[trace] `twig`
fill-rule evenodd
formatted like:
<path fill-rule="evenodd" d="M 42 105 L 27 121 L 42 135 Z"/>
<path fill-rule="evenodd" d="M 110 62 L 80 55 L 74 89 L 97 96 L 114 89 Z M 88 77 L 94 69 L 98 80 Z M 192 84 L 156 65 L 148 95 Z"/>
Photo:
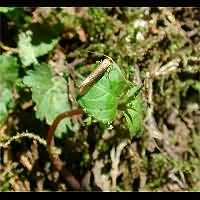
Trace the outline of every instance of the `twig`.
<path fill-rule="evenodd" d="M 161 67 L 160 68 L 158 71 L 154 73 L 154 75 L 156 78 L 160 78 L 162 76 L 168 75 L 168 74 L 172 73 L 172 72 L 177 70 L 177 66 L 178 67 L 181 60 L 180 58 L 176 58 L 172 60 L 166 64 Z"/>

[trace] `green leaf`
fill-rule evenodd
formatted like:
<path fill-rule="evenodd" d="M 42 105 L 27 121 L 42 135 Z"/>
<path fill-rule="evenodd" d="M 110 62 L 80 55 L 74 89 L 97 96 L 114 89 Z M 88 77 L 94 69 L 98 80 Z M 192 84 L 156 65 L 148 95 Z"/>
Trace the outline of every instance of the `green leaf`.
<path fill-rule="evenodd" d="M 9 109 L 10 109 L 12 104 L 13 104 L 12 92 L 11 89 L 5 87 L 1 87 L 0 90 L 0 124 L 1 126 L 4 122 L 8 114 Z"/>
<path fill-rule="evenodd" d="M 17 62 L 17 58 L 14 57 L 6 54 L 2 54 L 4 55 L 0 55 L 0 83 L 5 85 L 8 86 L 13 86 L 13 85 L 18 77 L 18 70 L 19 66 Z"/>
<path fill-rule="evenodd" d="M 18 77 L 18 70 L 19 66 L 15 57 L 5 54 L 1 55 L 0 56 L 0 125 L 2 125 L 8 114 L 9 109 L 10 109 L 13 104 L 12 89 Z"/>
<path fill-rule="evenodd" d="M 59 40 L 58 35 L 60 29 L 59 25 L 51 27 L 48 26 L 43 24 L 35 24 L 29 27 L 29 31 L 20 33 L 19 36 L 18 46 L 19 50 L 19 55 L 24 66 L 28 66 L 32 64 L 38 64 L 37 60 L 37 56 L 38 57 L 42 56 L 50 52 L 55 46 Z"/>
<path fill-rule="evenodd" d="M 59 114 L 65 111 L 70 110 L 70 107 L 68 102 L 67 83 L 65 79 L 61 77 L 53 77 L 53 76 L 49 67 L 47 64 L 40 64 L 42 65 L 37 65 L 36 64 L 34 72 L 33 70 L 28 71 L 28 75 L 24 77 L 23 83 L 31 88 L 32 90 L 32 98 L 33 100 L 36 104 L 36 117 L 40 119 L 41 120 L 46 120 L 47 124 L 51 125 L 53 121 L 56 117 Z M 69 119 L 64 119 L 59 125 L 56 131 L 56 136 L 58 137 L 62 137 L 62 133 L 66 133 L 67 127 L 70 127 L 70 123 Z"/>
<path fill-rule="evenodd" d="M 120 69 L 116 63 L 113 63 L 110 67 L 98 81 L 92 86 L 91 87 L 85 95 L 81 96 L 78 100 L 79 103 L 89 115 L 93 116 L 96 119 L 104 123 L 109 123 L 113 120 L 117 113 L 118 102 L 118 98 L 122 95 L 123 91 L 126 86 L 127 83 Z"/>
<path fill-rule="evenodd" d="M 36 57 L 34 50 L 31 43 L 32 38 L 31 37 L 32 33 L 31 31 L 27 31 L 26 33 L 23 32 L 19 34 L 19 39 L 18 43 L 19 55 L 20 58 L 22 63 L 25 67 L 33 63 L 33 64 L 37 64 L 38 63 Z"/>
<path fill-rule="evenodd" d="M 32 37 L 32 43 L 34 52 L 36 57 L 42 56 L 50 52 L 55 46 L 58 42 L 59 40 L 58 35 L 61 29 L 62 28 L 60 24 L 55 25 L 51 27 L 45 24 L 33 24 L 29 27 L 33 34 Z"/>
<path fill-rule="evenodd" d="M 16 8 L 12 7 L 14 8 L 8 7 L 0 7 L 0 13 L 7 13 L 14 10 Z"/>
<path fill-rule="evenodd" d="M 127 122 L 127 125 L 129 129 L 131 136 L 138 136 L 138 134 L 142 131 L 143 115 L 144 107 L 142 97 L 139 95 L 137 95 L 131 102 L 126 105 L 126 110 L 124 111 L 124 115 Z M 128 93 L 134 96 L 134 92 L 136 92 L 138 88 L 136 87 L 132 87 L 134 88 L 130 89 Z"/>

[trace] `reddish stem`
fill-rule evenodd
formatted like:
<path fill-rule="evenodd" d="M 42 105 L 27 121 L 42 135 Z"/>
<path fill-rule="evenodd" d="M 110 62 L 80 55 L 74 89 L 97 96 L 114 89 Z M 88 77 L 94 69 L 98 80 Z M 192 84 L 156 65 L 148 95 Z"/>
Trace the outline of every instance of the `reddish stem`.
<path fill-rule="evenodd" d="M 65 119 L 63 118 L 71 117 L 75 115 L 79 115 L 83 113 L 83 110 L 80 108 L 79 108 L 69 111 L 64 112 L 58 115 L 53 122 L 53 123 L 50 127 L 48 131 L 47 142 L 47 144 L 48 148 L 54 145 L 54 139 L 53 141 L 55 131 L 57 127 L 61 120 Z"/>
<path fill-rule="evenodd" d="M 56 117 L 53 123 L 50 127 L 48 132 L 47 141 L 47 146 L 50 158 L 54 167 L 57 171 L 59 171 L 71 188 L 78 191 L 79 190 L 81 190 L 81 186 L 78 180 L 74 177 L 70 171 L 66 169 L 62 160 L 58 157 L 53 156 L 51 152 L 51 149 L 54 145 L 54 134 L 57 127 L 61 120 L 62 120 L 67 117 L 71 117 L 75 115 L 78 115 L 83 113 L 83 110 L 80 108 L 74 110 L 62 113 Z"/>

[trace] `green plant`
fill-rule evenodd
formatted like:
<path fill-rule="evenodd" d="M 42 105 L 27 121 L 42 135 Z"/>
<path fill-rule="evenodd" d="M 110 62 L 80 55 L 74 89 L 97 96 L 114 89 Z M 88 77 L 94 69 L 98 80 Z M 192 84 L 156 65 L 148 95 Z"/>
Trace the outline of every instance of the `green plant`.
<path fill-rule="evenodd" d="M 30 183 L 20 190 L 59 190 L 68 190 L 68 183 L 74 190 L 80 190 L 82 178 L 86 179 L 86 186 L 93 190 L 97 187 L 92 182 L 102 189 L 123 190 L 165 190 L 169 191 L 199 188 L 199 151 L 198 147 L 199 139 L 199 89 L 200 39 L 198 18 L 200 12 L 199 8 L 119 8 L 73 8 L 57 7 L 53 8 L 1 7 L 0 12 L 1 21 L 0 62 L 0 163 L 0 190 L 17 190 L 25 183 Z M 10 176 L 7 172 L 11 163 L 17 164 L 17 171 Z M 123 141 L 127 141 L 126 146 L 117 153 Z M 91 185 L 87 185 L 89 175 Z M 55 170 L 60 176 L 54 175 Z M 38 144 L 42 141 L 43 146 Z"/>
<path fill-rule="evenodd" d="M 45 64 L 40 61 L 40 57 L 52 51 L 59 39 L 59 32 L 58 23 L 51 28 L 49 24 L 41 25 L 37 24 L 27 24 L 29 31 L 24 30 L 19 32 L 18 38 L 16 55 L 1 55 L 0 65 L 2 66 L 0 70 L 5 70 L 0 74 L 2 81 L 10 83 L 9 88 L 11 90 L 11 85 L 15 83 L 15 79 L 23 80 L 24 85 L 19 89 L 24 90 L 27 85 L 30 88 L 32 93 L 32 99 L 36 107 L 36 117 L 41 120 L 45 120 L 48 125 L 51 125 L 56 116 L 65 111 L 70 111 L 70 106 L 68 100 L 67 82 L 68 76 L 54 75 L 50 65 Z M 88 114 L 104 124 L 110 124 L 118 114 L 118 111 L 123 112 L 131 135 L 137 135 L 137 133 L 141 131 L 142 124 L 143 106 L 140 94 L 134 98 L 130 98 L 134 95 L 134 90 L 137 89 L 137 86 L 128 82 L 117 64 L 113 63 L 108 72 L 105 73 L 90 89 L 87 93 L 80 97 L 78 97 L 78 102 Z M 7 87 L 2 89 L 1 95 L 2 101 L 1 112 L 0 114 L 2 119 L 6 117 L 8 112 L 7 110 L 12 99 L 10 91 Z M 69 129 L 73 129 L 73 125 L 71 124 L 69 119 L 64 119 L 56 131 L 56 136 L 61 137 Z M 18 12 L 18 8 L 8 9 L 10 8 L 3 8 L 0 11 L 8 15 L 9 13 Z M 17 73 L 17 70 L 23 70 L 25 75 L 24 77 Z M 119 102 L 123 96 L 123 103 Z M 48 34 L 44 33 L 48 30 Z M 2 74 L 6 74 L 7 78 Z M 131 90 L 133 94 L 130 95 Z"/>

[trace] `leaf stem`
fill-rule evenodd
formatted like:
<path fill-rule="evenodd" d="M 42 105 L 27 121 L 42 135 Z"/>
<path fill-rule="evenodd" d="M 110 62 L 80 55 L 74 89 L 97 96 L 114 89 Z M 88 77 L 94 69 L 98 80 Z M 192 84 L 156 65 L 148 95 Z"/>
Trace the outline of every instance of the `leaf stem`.
<path fill-rule="evenodd" d="M 53 122 L 49 129 L 47 139 L 47 147 L 49 154 L 51 160 L 54 167 L 57 171 L 59 171 L 71 188 L 77 191 L 79 191 L 81 190 L 81 186 L 78 180 L 74 177 L 70 171 L 65 168 L 63 161 L 58 157 L 60 156 L 55 156 L 52 151 L 53 148 L 55 143 L 54 142 L 54 133 L 60 121 L 67 117 L 71 117 L 75 115 L 79 115 L 83 113 L 83 110 L 80 108 L 75 109 L 70 111 L 64 112 L 58 115 Z"/>
<path fill-rule="evenodd" d="M 47 144 L 48 148 L 49 148 L 54 145 L 54 141 L 53 139 L 54 133 L 57 127 L 61 120 L 65 119 L 63 118 L 71 117 L 75 115 L 79 115 L 83 113 L 83 110 L 80 108 L 79 108 L 69 111 L 64 112 L 58 115 L 53 122 L 48 131 L 47 142 Z"/>

